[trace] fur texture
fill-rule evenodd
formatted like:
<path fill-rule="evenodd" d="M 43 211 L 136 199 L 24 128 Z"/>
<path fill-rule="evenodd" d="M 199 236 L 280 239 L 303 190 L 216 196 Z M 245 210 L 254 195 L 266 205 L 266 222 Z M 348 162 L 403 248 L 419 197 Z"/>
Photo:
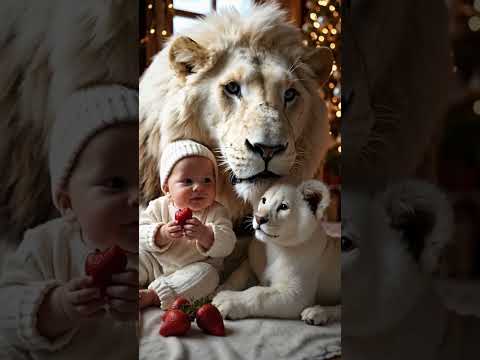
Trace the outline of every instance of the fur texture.
<path fill-rule="evenodd" d="M 136 51 L 137 47 L 138 10 L 135 2 L 127 0 L 88 0 L 80 2 L 69 0 L 21 1 L 2 1 L 0 32 L 0 46 L 2 54 L 0 58 L 0 130 L 2 137 L 0 148 L 0 163 L 2 170 L 2 184 L 0 188 L 0 205 L 7 214 L 9 226 L 18 233 L 49 218 L 53 209 L 51 201 L 47 159 L 48 135 L 58 106 L 76 89 L 99 83 L 119 83 L 135 87 L 138 83 L 138 67 Z"/>
<path fill-rule="evenodd" d="M 422 359 L 443 359 L 440 354 L 449 354 L 446 348 L 441 349 L 441 342 L 446 338 L 448 315 L 433 288 L 432 275 L 437 271 L 441 255 L 452 235 L 452 212 L 445 195 L 432 185 L 417 181 L 407 181 L 389 186 L 385 191 L 372 195 L 356 189 L 344 189 L 342 200 L 343 205 L 342 212 L 342 299 L 344 314 L 342 321 L 342 341 L 345 358 L 358 359 L 403 359 L 407 358 Z M 448 340 L 443 345 L 448 347 Z"/>
<path fill-rule="evenodd" d="M 216 152 L 221 167 L 218 198 L 231 212 L 236 221 L 247 213 L 248 203 L 239 201 L 237 196 L 252 203 L 279 176 L 291 175 L 301 179 L 313 178 L 320 168 L 328 140 L 328 125 L 325 105 L 319 96 L 318 86 L 329 78 L 333 59 L 330 51 L 326 48 L 308 49 L 302 46 L 300 30 L 286 22 L 286 15 L 276 4 L 256 5 L 250 13 L 243 16 L 231 8 L 220 14 L 212 14 L 197 22 L 190 31 L 172 37 L 143 75 L 140 84 L 140 190 L 142 205 L 160 195 L 157 163 L 166 144 L 177 139 L 190 138 L 209 146 Z M 232 181 L 237 184 L 234 191 Z"/>
<path fill-rule="evenodd" d="M 329 190 L 322 182 L 310 180 L 297 185 L 282 182 L 272 185 L 261 198 L 253 219 L 256 240 L 252 241 L 249 251 L 249 259 L 229 278 L 213 301 L 224 317 L 235 319 L 250 317 L 260 317 L 301 318 L 309 324 L 321 325 L 341 319 L 340 291 L 341 293 L 340 245 L 339 241 L 328 237 L 322 227 L 321 220 L 325 209 L 329 203 Z M 249 277 L 251 268 L 261 283 L 244 291 L 237 291 L 244 288 Z"/>

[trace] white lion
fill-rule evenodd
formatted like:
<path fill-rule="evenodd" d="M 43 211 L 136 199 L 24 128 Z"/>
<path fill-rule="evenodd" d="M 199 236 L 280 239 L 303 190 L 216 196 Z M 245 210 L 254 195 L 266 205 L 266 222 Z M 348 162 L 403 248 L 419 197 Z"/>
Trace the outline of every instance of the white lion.
<path fill-rule="evenodd" d="M 261 198 L 253 219 L 256 241 L 250 242 L 249 257 L 221 288 L 239 290 L 244 289 L 253 269 L 260 284 L 243 291 L 222 290 L 212 300 L 224 317 L 234 319 L 253 317 L 301 318 L 309 324 L 320 325 L 341 319 L 340 294 L 341 290 L 340 241 L 327 236 L 321 223 L 323 213 L 329 202 L 329 190 L 321 181 L 309 180 L 296 185 L 282 181 L 273 185 Z"/>
<path fill-rule="evenodd" d="M 275 4 L 255 5 L 249 14 L 243 15 L 232 9 L 219 14 L 212 14 L 197 22 L 185 35 L 174 35 L 145 72 L 140 83 L 140 184 L 141 202 L 145 204 L 160 194 L 157 164 L 166 143 L 182 138 L 193 139 L 213 148 L 217 153 L 222 169 L 218 185 L 218 198 L 231 212 L 234 219 L 238 220 L 248 212 L 248 203 L 239 201 L 233 189 L 232 184 L 240 197 L 253 203 L 276 178 L 288 175 L 302 179 L 311 178 L 318 174 L 328 143 L 328 122 L 326 116 L 326 107 L 319 94 L 319 86 L 327 80 L 332 69 L 333 57 L 329 48 L 308 48 L 302 45 L 301 31 L 286 21 L 286 13 Z"/>
<path fill-rule="evenodd" d="M 472 319 L 468 319 L 472 338 L 466 331 L 461 343 L 456 344 L 457 340 L 452 325 L 459 324 L 443 305 L 445 300 L 435 289 L 438 283 L 443 284 L 436 274 L 440 268 L 441 256 L 453 234 L 452 211 L 447 199 L 435 186 L 416 181 L 408 181 L 391 185 L 384 191 L 373 195 L 360 189 L 344 189 L 342 196 L 342 301 L 343 308 L 342 327 L 342 346 L 344 357 L 359 360 L 396 359 L 464 359 L 478 358 L 478 337 L 474 338 L 475 332 Z M 452 282 L 446 282 L 443 291 L 463 290 Z M 475 313 L 473 306 L 465 312 Z M 443 294 L 448 297 L 456 294 Z M 462 348 L 454 348 L 461 344 Z"/>

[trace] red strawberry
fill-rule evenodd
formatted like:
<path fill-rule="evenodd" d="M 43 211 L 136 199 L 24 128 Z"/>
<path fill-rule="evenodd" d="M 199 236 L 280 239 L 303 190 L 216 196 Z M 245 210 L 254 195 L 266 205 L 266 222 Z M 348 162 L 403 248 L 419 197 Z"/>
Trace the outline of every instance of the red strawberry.
<path fill-rule="evenodd" d="M 175 219 L 179 225 L 184 226 L 187 220 L 192 218 L 192 210 L 189 208 L 182 208 L 184 209 L 177 210 L 175 214 Z"/>
<path fill-rule="evenodd" d="M 218 309 L 214 305 L 210 304 L 205 304 L 197 310 L 196 315 L 196 321 L 198 326 L 205 332 L 213 335 L 220 336 L 225 336 L 225 331 L 223 319 Z"/>
<path fill-rule="evenodd" d="M 95 250 L 95 252 L 88 254 L 85 264 L 85 271 L 87 275 L 92 276 L 94 284 L 103 290 L 111 281 L 111 275 L 122 272 L 126 269 L 128 260 L 124 251 L 119 246 L 114 246 L 104 251 Z"/>
<path fill-rule="evenodd" d="M 178 297 L 172 304 L 169 308 L 171 310 L 182 310 L 182 306 L 190 306 L 191 304 L 189 300 L 183 297 Z"/>
<path fill-rule="evenodd" d="M 163 336 L 182 336 L 187 333 L 191 326 L 189 318 L 187 314 L 180 310 L 168 310 L 162 317 L 163 322 L 158 333 Z"/>

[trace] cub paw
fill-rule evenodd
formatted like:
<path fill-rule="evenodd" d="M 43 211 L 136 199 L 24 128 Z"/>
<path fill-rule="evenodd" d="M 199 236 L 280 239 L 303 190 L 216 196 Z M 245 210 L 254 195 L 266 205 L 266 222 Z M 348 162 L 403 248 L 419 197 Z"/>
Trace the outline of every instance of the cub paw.
<path fill-rule="evenodd" d="M 241 292 L 229 291 L 221 291 L 212 299 L 212 304 L 216 306 L 222 315 L 225 320 L 227 318 L 232 320 L 246 318 L 247 314 L 243 305 L 241 301 L 240 296 Z"/>
<path fill-rule="evenodd" d="M 304 309 L 301 314 L 301 319 L 306 323 L 310 325 L 316 325 L 316 326 L 328 324 L 338 320 L 338 309 L 335 307 L 325 307 L 317 305 L 318 306 L 309 307 Z"/>

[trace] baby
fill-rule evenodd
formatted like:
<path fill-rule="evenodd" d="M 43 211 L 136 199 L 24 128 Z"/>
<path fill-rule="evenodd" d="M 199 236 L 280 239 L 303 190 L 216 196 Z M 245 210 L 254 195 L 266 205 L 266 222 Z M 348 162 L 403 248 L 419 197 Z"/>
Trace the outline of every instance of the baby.
<path fill-rule="evenodd" d="M 94 87 L 78 91 L 70 97 L 56 119 L 51 135 L 49 159 L 53 201 L 62 216 L 27 231 L 17 251 L 7 260 L 0 283 L 0 299 L 3 305 L 0 309 L 0 336 L 10 347 L 7 358 L 22 358 L 49 359 L 57 358 L 92 359 L 108 350 L 108 358 L 123 359 L 138 358 L 135 323 L 138 313 L 138 202 L 138 91 L 115 85 Z M 115 245 L 124 250 L 128 259 L 127 271 L 113 275 L 103 294 L 90 277 L 85 275 L 85 261 L 88 254 L 98 249 L 103 250 Z M 113 340 L 122 346 L 108 347 Z M 6 347 L 0 347 L 0 357 L 5 358 L 2 353 Z"/>
<path fill-rule="evenodd" d="M 218 285 L 223 259 L 233 251 L 236 239 L 228 212 L 222 205 L 215 201 L 216 192 L 217 166 L 214 154 L 205 146 L 190 140 L 179 140 L 168 145 L 163 151 L 160 163 L 160 178 L 162 190 L 166 195 L 150 202 L 147 208 L 140 216 L 140 261 L 139 272 L 140 286 L 148 285 L 148 290 L 141 290 L 139 294 L 140 308 L 155 304 L 166 310 L 177 297 L 182 296 L 193 300 L 211 295 Z M 179 209 L 190 208 L 194 215 L 183 226 L 175 220 L 175 214 Z"/>

